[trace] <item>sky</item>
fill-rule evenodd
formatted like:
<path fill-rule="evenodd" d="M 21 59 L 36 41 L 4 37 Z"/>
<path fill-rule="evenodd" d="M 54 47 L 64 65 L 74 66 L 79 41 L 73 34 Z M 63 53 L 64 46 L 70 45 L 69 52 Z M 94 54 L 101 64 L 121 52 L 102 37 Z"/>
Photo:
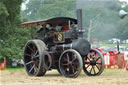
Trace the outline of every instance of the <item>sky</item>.
<path fill-rule="evenodd" d="M 22 10 L 25 10 L 25 4 L 22 4 Z M 126 1 L 128 4 L 128 0 L 118 0 L 121 1 Z M 29 0 L 27 0 L 26 2 L 27 4 Z"/>
<path fill-rule="evenodd" d="M 126 1 L 128 4 L 128 0 L 118 0 L 121 1 Z"/>

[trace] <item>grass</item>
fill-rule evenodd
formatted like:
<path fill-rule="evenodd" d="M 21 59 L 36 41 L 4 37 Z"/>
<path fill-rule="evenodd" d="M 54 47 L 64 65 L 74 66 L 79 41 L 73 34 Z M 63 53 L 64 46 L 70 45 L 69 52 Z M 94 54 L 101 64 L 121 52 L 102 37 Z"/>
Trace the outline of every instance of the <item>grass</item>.
<path fill-rule="evenodd" d="M 24 67 L 17 67 L 15 68 L 7 68 L 3 71 L 15 71 L 20 70 L 24 70 Z"/>
<path fill-rule="evenodd" d="M 126 72 L 127 74 L 128 71 L 127 71 L 123 69 L 118 69 L 114 68 L 116 69 L 112 68 L 114 69 L 104 69 L 103 74 L 106 75 L 110 75 L 114 74 L 117 75 L 121 73 L 122 73 L 122 74 Z"/>
<path fill-rule="evenodd" d="M 111 44 L 101 43 L 103 47 L 104 46 L 113 48 L 114 47 L 118 45 L 116 44 Z M 120 44 L 120 46 L 128 46 L 128 44 Z"/>

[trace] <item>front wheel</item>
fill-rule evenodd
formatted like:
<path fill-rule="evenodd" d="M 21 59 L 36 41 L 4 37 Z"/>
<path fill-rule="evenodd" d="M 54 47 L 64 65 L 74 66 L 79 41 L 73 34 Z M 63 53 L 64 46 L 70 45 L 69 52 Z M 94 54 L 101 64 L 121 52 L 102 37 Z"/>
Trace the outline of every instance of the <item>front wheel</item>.
<path fill-rule="evenodd" d="M 79 53 L 76 51 L 72 49 L 70 49 L 65 51 L 64 51 L 60 57 L 59 62 L 59 70 L 63 76 L 64 75 L 66 77 L 72 78 L 76 78 L 80 73 L 82 69 L 83 65 L 82 59 Z"/>
<path fill-rule="evenodd" d="M 104 59 L 102 54 L 96 49 L 91 49 L 87 56 L 85 58 L 84 56 L 83 63 L 83 69 L 86 75 L 87 74 L 89 76 L 95 76 L 99 75 L 103 72 L 104 68 Z"/>

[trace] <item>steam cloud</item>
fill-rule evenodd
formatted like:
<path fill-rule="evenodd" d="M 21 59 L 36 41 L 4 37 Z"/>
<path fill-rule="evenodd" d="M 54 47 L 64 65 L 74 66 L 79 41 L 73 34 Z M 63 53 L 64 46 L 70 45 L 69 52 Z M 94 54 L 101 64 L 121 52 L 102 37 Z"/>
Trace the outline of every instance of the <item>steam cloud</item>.
<path fill-rule="evenodd" d="M 76 1 L 77 7 L 77 9 L 83 8 L 81 9 L 85 8 L 89 8 L 90 7 L 91 8 L 101 6 L 99 7 L 104 7 L 105 4 L 108 3 L 119 1 L 120 0 L 78 0 Z"/>

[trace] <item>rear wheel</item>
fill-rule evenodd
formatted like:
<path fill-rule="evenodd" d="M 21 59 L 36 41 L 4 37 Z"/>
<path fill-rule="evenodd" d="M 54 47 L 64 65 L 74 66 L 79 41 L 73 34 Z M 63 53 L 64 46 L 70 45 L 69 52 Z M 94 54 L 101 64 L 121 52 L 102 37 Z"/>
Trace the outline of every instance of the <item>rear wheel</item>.
<path fill-rule="evenodd" d="M 59 62 L 59 70 L 63 76 L 64 75 L 66 77 L 72 78 L 76 78 L 80 73 L 82 69 L 83 65 L 82 63 L 82 59 L 79 53 L 76 51 L 72 49 L 71 49 L 64 51 L 60 57 Z"/>
<path fill-rule="evenodd" d="M 84 57 L 83 62 L 83 69 L 85 73 L 89 76 L 95 76 L 99 75 L 103 72 L 104 68 L 104 59 L 102 54 L 96 49 L 91 49 L 89 55 L 88 53 L 87 57 Z"/>
<path fill-rule="evenodd" d="M 26 71 L 28 74 L 28 75 L 33 76 L 41 76 L 45 74 L 46 72 L 44 65 L 43 59 L 44 51 L 48 50 L 47 49 L 46 46 L 44 42 L 40 40 L 32 40 L 28 41 L 28 42 L 25 47 L 24 52 L 24 64 Z"/>
<path fill-rule="evenodd" d="M 46 72 L 48 69 L 49 71 L 52 65 L 52 59 L 50 54 L 46 51 L 44 51 L 43 59 L 45 70 L 46 68 Z"/>

